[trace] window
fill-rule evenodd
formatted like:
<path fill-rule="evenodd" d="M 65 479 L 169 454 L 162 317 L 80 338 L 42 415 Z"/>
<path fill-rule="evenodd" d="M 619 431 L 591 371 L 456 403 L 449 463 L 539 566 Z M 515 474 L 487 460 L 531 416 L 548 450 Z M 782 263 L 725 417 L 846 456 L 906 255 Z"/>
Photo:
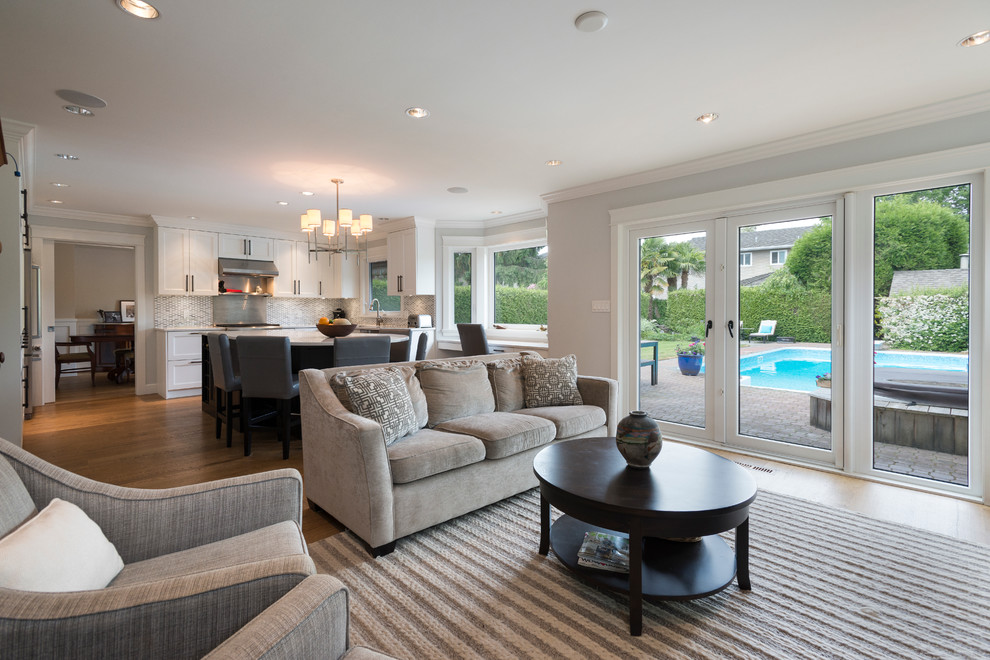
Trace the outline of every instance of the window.
<path fill-rule="evenodd" d="M 776 250 L 770 252 L 770 261 L 771 265 L 780 265 L 785 263 L 787 255 L 787 250 Z"/>
<path fill-rule="evenodd" d="M 401 296 L 389 296 L 387 293 L 388 271 L 388 266 L 387 261 L 374 261 L 369 264 L 369 282 L 370 282 L 368 299 L 369 305 L 373 299 L 378 299 L 382 312 L 396 312 L 401 311 Z"/>
<path fill-rule="evenodd" d="M 747 252 L 745 253 L 740 253 L 740 259 L 739 266 L 752 266 L 752 253 Z"/>
<path fill-rule="evenodd" d="M 494 323 L 499 325 L 534 326 L 545 326 L 547 322 L 547 299 L 548 279 L 547 260 L 548 250 L 546 244 L 506 250 L 496 250 L 493 255 L 494 270 L 493 287 L 494 312 L 493 317 Z"/>
<path fill-rule="evenodd" d="M 472 277 L 473 259 L 473 253 L 469 251 L 464 252 L 455 252 L 453 256 L 454 261 L 453 265 L 454 281 L 453 301 L 454 323 L 473 323 L 473 281 Z"/>

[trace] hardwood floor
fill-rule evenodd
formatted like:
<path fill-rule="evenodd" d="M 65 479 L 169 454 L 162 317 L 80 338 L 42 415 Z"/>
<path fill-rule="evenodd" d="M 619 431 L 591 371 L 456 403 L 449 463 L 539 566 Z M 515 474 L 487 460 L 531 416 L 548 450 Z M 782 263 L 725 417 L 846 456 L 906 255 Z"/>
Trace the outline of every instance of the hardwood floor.
<path fill-rule="evenodd" d="M 175 486 L 286 467 L 302 470 L 301 443 L 294 439 L 289 460 L 284 461 L 274 433 L 257 433 L 252 457 L 244 457 L 240 435 L 235 433 L 233 447 L 227 448 L 223 439 L 214 439 L 214 420 L 201 412 L 199 398 L 164 400 L 156 395 L 134 396 L 132 385 L 118 386 L 100 378 L 92 388 L 87 378 L 63 378 L 56 403 L 35 409 L 35 418 L 24 423 L 24 448 L 61 467 L 96 480 L 132 487 L 153 488 Z M 760 488 L 807 499 L 990 546 L 990 507 L 954 498 L 887 485 L 753 457 L 719 451 L 723 455 L 751 467 Z M 312 542 L 339 532 L 341 528 L 330 516 L 306 509 L 303 514 L 303 530 L 307 541 Z"/>
<path fill-rule="evenodd" d="M 28 451 L 60 467 L 95 480 L 129 487 L 158 488 L 177 486 L 288 467 L 302 471 L 301 441 L 293 439 L 289 459 L 284 461 L 274 432 L 255 432 L 252 436 L 252 457 L 243 456 L 242 436 L 235 432 L 232 448 L 226 447 L 225 436 L 215 439 L 215 420 L 202 412 L 199 397 L 164 400 L 157 395 L 134 396 L 134 385 L 117 385 L 99 377 L 92 387 L 88 378 L 62 378 L 55 403 L 35 408 L 33 419 L 25 421 L 23 446 Z M 342 527 L 326 514 L 314 512 L 303 506 L 303 533 L 308 542 L 312 542 L 339 532 Z"/>

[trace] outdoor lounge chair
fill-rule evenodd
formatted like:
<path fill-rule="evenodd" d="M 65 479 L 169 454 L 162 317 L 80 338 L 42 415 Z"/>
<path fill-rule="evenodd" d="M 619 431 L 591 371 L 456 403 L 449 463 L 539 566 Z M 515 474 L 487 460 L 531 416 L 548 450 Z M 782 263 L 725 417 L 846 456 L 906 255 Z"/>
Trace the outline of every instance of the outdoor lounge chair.
<path fill-rule="evenodd" d="M 775 335 L 775 331 L 777 320 L 763 320 L 760 324 L 758 331 L 749 334 L 749 340 L 760 339 L 765 342 Z"/>

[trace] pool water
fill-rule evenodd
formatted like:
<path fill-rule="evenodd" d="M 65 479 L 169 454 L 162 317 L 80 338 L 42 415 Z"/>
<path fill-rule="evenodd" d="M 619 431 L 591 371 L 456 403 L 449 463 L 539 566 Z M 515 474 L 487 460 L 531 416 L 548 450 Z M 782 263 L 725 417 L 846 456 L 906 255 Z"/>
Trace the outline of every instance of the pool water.
<path fill-rule="evenodd" d="M 831 372 L 830 349 L 786 348 L 743 357 L 740 361 L 740 377 L 748 377 L 750 386 L 813 392 L 816 388 L 816 376 Z M 875 365 L 884 367 L 964 371 L 968 370 L 968 356 L 924 353 L 890 352 L 880 351 L 875 353 Z"/>

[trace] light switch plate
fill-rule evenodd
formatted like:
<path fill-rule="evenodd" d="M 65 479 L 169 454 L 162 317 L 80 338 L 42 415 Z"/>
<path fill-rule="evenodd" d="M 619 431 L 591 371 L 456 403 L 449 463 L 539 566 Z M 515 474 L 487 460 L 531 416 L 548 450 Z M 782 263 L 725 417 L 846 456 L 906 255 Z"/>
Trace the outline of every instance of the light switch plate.
<path fill-rule="evenodd" d="M 610 313 L 610 300 L 592 300 L 592 313 Z"/>

